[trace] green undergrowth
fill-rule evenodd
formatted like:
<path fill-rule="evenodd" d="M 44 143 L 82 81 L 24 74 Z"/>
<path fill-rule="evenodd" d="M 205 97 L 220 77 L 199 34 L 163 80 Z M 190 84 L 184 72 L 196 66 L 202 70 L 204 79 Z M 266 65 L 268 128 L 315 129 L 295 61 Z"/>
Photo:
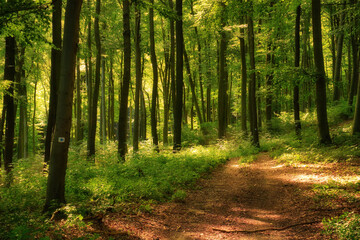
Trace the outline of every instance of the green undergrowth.
<path fill-rule="evenodd" d="M 170 149 L 164 149 L 159 153 L 154 152 L 149 146 L 149 142 L 142 143 L 140 151 L 136 154 L 130 154 L 124 163 L 118 162 L 116 144 L 110 142 L 105 145 L 98 147 L 95 161 L 87 161 L 86 156 L 86 144 L 71 147 L 66 178 L 66 196 L 67 204 L 63 210 L 68 216 L 68 224 L 75 223 L 79 226 L 83 218 L 111 211 L 124 211 L 134 213 L 140 211 L 151 212 L 154 203 L 168 201 L 183 201 L 186 197 L 186 190 L 194 186 L 196 180 L 227 161 L 234 146 L 229 142 L 222 141 L 213 146 L 193 146 L 174 154 Z M 5 179 L 1 179 L 0 194 L 0 239 L 26 239 L 41 238 L 48 229 L 52 229 L 52 223 L 43 216 L 42 211 L 45 198 L 47 174 L 43 170 L 42 157 L 38 156 L 19 161 L 14 165 L 13 174 L 13 182 L 10 187 L 4 187 Z M 1 176 L 5 176 L 4 172 L 0 172 Z"/>
<path fill-rule="evenodd" d="M 336 239 L 345 240 L 356 240 L 360 239 L 360 215 L 353 212 L 346 212 L 341 215 L 341 216 L 333 218 L 328 219 L 323 221 L 324 227 L 325 228 L 324 233 L 331 236 L 335 236 L 338 238 Z"/>

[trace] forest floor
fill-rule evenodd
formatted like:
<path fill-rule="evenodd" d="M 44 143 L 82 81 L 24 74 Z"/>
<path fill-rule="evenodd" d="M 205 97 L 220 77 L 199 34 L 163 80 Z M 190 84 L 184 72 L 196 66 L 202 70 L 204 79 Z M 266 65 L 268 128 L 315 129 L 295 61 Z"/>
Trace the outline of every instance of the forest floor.
<path fill-rule="evenodd" d="M 260 153 L 255 161 L 250 164 L 239 164 L 239 159 L 234 158 L 207 176 L 198 181 L 195 189 L 188 191 L 188 195 L 183 202 L 173 202 L 156 205 L 151 211 L 136 214 L 110 213 L 102 217 L 91 225 L 89 232 L 98 232 L 105 239 L 209 239 L 213 240 L 220 239 L 330 239 L 322 234 L 322 220 L 329 217 L 339 215 L 344 211 L 344 207 L 336 209 L 332 206 L 322 207 L 313 200 L 312 185 L 316 183 L 322 183 L 336 174 L 346 174 L 344 169 L 339 169 L 339 165 L 333 164 L 319 165 L 315 164 L 294 166 L 281 165 L 266 153 Z"/>

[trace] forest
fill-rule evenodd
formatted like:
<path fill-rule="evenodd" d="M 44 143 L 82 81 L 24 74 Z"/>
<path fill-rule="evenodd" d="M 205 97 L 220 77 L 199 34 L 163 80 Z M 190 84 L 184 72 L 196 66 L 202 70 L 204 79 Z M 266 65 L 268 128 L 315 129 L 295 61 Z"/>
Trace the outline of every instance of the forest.
<path fill-rule="evenodd" d="M 360 239 L 360 82 L 360 2 L 356 0 L 58 0 L 0 0 L 0 171 L 0 239 Z"/>

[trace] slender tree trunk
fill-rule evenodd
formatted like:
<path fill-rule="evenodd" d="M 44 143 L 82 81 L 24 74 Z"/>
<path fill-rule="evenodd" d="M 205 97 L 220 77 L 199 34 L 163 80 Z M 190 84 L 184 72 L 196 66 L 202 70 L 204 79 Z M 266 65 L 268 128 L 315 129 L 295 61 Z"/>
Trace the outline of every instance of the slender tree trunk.
<path fill-rule="evenodd" d="M 88 105 L 88 133 L 87 144 L 87 148 L 88 154 L 90 151 L 90 145 L 92 144 L 91 133 L 91 126 L 93 121 L 92 118 L 92 108 L 93 88 L 93 75 L 92 54 L 92 43 L 91 32 L 92 28 L 91 11 L 91 0 L 87 0 L 87 5 L 89 13 L 88 18 L 88 31 L 87 36 L 88 60 L 89 58 L 88 65 L 87 85 L 87 89 L 88 99 L 87 97 Z"/>
<path fill-rule="evenodd" d="M 106 62 L 105 58 L 102 58 L 101 63 L 102 61 L 102 68 L 101 66 L 102 71 L 101 76 L 101 108 L 100 129 L 100 138 L 101 144 L 104 144 L 106 141 L 106 111 L 105 84 L 105 76 Z"/>
<path fill-rule="evenodd" d="M 150 49 L 151 59 L 153 71 L 153 81 L 152 96 L 151 117 L 151 130 L 152 134 L 153 142 L 157 151 L 158 151 L 158 140 L 157 125 L 156 112 L 157 104 L 156 104 L 158 97 L 158 67 L 155 49 L 154 26 L 154 13 L 152 5 L 154 4 L 154 0 L 150 0 L 150 2 L 151 6 L 149 11 L 150 43 Z"/>
<path fill-rule="evenodd" d="M 226 22 L 224 14 L 226 6 L 224 2 L 220 2 L 221 12 L 221 24 L 222 28 L 220 31 L 221 41 L 220 39 L 219 60 L 219 77 L 218 100 L 218 138 L 220 139 L 226 137 L 227 119 L 227 112 L 228 106 L 227 102 L 228 96 L 227 98 L 228 83 L 226 65 L 227 38 L 226 33 L 224 29 Z"/>
<path fill-rule="evenodd" d="M 129 87 L 131 75 L 131 57 L 130 20 L 130 4 L 129 0 L 123 0 L 123 27 L 124 49 L 124 63 L 123 80 L 121 90 L 120 108 L 118 128 L 118 138 L 119 136 L 118 149 L 119 157 L 121 161 L 125 161 L 125 156 L 127 152 L 127 134 L 128 112 L 128 103 Z"/>
<path fill-rule="evenodd" d="M 241 28 L 240 33 L 241 33 L 240 42 L 241 65 L 241 80 L 242 78 L 241 87 L 241 128 L 242 130 L 246 135 L 247 131 L 247 116 L 246 112 L 247 110 L 246 106 L 247 88 L 247 74 L 246 57 L 245 36 L 245 32 L 243 28 Z M 242 17 L 242 21 L 241 24 L 245 24 L 243 23 L 245 22 Z"/>
<path fill-rule="evenodd" d="M 53 44 L 54 46 L 51 50 L 51 66 L 50 89 L 50 101 L 49 114 L 47 124 L 46 136 L 45 141 L 45 145 L 44 162 L 49 164 L 50 157 L 51 143 L 53 138 L 53 134 L 55 125 L 57 104 L 57 92 L 60 75 L 61 63 L 61 55 L 62 35 L 61 37 L 62 29 L 61 21 L 62 19 L 62 0 L 52 0 L 53 9 L 52 16 L 52 32 Z"/>
<path fill-rule="evenodd" d="M 273 72 L 272 72 L 274 56 L 273 53 L 268 53 L 266 56 L 266 62 L 267 66 L 270 66 L 271 70 L 269 71 L 271 72 L 266 75 L 266 103 L 265 110 L 266 120 L 266 124 L 269 129 L 271 129 L 271 121 L 273 113 L 272 105 L 273 91 L 272 83 L 273 77 Z M 270 44 L 268 47 L 268 51 L 272 51 L 272 48 Z"/>
<path fill-rule="evenodd" d="M 97 112 L 99 93 L 100 82 L 101 60 L 101 44 L 100 37 L 99 20 L 101 4 L 101 0 L 96 0 L 96 11 L 94 23 L 95 40 L 96 46 L 96 60 L 95 79 L 94 90 L 92 94 L 92 102 L 90 112 L 91 115 L 89 125 L 89 132 L 87 149 L 88 151 L 88 157 L 93 157 L 95 154 L 95 141 L 96 137 L 97 119 Z"/>
<path fill-rule="evenodd" d="M 6 110 L 6 117 L 5 138 L 4 161 L 4 165 L 6 173 L 9 174 L 12 168 L 13 156 L 14 137 L 15 125 L 15 117 L 14 94 L 15 69 L 16 44 L 15 37 L 6 37 L 5 48 L 5 58 L 4 79 L 10 82 L 8 87 L 4 95 L 3 108 L 7 109 Z"/>
<path fill-rule="evenodd" d="M 297 81 L 295 79 L 294 90 L 293 103 L 294 107 L 294 111 L 295 131 L 297 136 L 301 136 L 301 128 L 300 115 L 299 94 L 299 86 Z M 297 8 L 296 13 L 295 34 L 295 68 L 299 68 L 300 64 L 300 24 L 301 12 L 301 8 L 300 4 Z"/>
<path fill-rule="evenodd" d="M 34 157 L 36 153 L 36 134 L 35 123 L 36 119 L 37 103 L 36 97 L 37 93 L 37 89 L 38 79 L 40 75 L 41 74 L 37 74 L 37 78 L 34 84 L 35 84 L 34 87 L 33 104 L 33 108 L 32 125 L 32 146 L 33 148 L 32 151 Z M 37 71 L 41 71 L 39 69 L 38 63 L 37 66 Z"/>
<path fill-rule="evenodd" d="M 142 87 L 141 63 L 141 57 L 140 40 L 141 42 L 140 29 L 141 16 L 140 7 L 138 1 L 139 0 L 136 0 L 135 3 L 135 59 L 136 77 L 135 98 L 135 111 L 134 118 L 133 139 L 133 148 L 134 152 L 137 152 L 139 148 L 139 136 L 140 104 L 140 91 Z"/>
<path fill-rule="evenodd" d="M 79 35 L 79 20 L 82 0 L 68 0 L 66 10 L 64 32 L 63 50 L 61 59 L 62 65 L 59 85 L 58 104 L 56 121 L 56 125 L 53 144 L 50 157 L 50 164 L 46 196 L 45 211 L 53 211 L 61 204 L 65 204 L 65 179 L 67 164 L 72 114 L 72 107 L 75 72 L 77 47 Z"/>
<path fill-rule="evenodd" d="M 2 159 L 4 148 L 3 135 L 4 137 L 4 129 L 6 113 L 6 109 L 7 108 L 3 107 L 1 115 L 0 124 L 0 169 L 2 166 Z"/>
<path fill-rule="evenodd" d="M 175 97 L 175 103 L 173 111 L 174 113 L 174 136 L 173 147 L 174 151 L 179 151 L 181 148 L 181 128 L 183 103 L 182 99 L 183 93 L 183 48 L 184 50 L 183 43 L 183 33 L 182 10 L 182 0 L 176 0 L 176 11 L 178 19 L 176 21 L 176 76 L 175 93 L 174 91 Z"/>
<path fill-rule="evenodd" d="M 251 75 L 250 73 L 249 92 L 249 115 L 250 125 L 251 137 L 251 141 L 253 145 L 258 147 L 260 146 L 259 141 L 258 129 L 257 118 L 256 97 L 256 79 L 255 54 L 254 37 L 253 24 L 253 20 L 251 16 L 248 16 L 248 35 L 249 47 L 250 63 Z"/>
<path fill-rule="evenodd" d="M 23 69 L 24 61 L 25 49 L 23 46 L 20 51 L 19 61 L 18 65 L 19 71 L 17 71 L 17 73 L 19 80 L 19 86 L 18 90 L 19 94 L 18 98 L 19 102 L 19 109 L 20 113 L 19 120 L 19 125 L 18 146 L 18 154 L 17 158 L 19 159 L 28 157 L 28 126 L 27 122 L 28 118 L 27 113 L 27 104 L 28 104 L 26 83 L 25 79 L 23 75 Z"/>
<path fill-rule="evenodd" d="M 333 79 L 334 83 L 333 101 L 339 101 L 340 99 L 341 76 L 341 69 L 343 50 L 343 46 L 344 34 L 342 30 L 339 31 L 341 31 L 338 36 L 337 40 L 336 49 L 336 55 L 334 73 Z M 345 13 L 341 14 L 340 19 L 339 28 L 341 29 L 343 25 L 344 18 L 344 14 Z M 347 3 L 343 0 L 343 4 Z"/>
<path fill-rule="evenodd" d="M 82 106 L 81 89 L 81 82 L 80 63 L 80 59 L 78 56 L 77 61 L 77 70 L 76 89 L 76 135 L 76 141 L 78 142 L 82 140 L 83 139 L 82 118 L 82 109 L 81 104 Z"/>
<path fill-rule="evenodd" d="M 195 87 L 195 85 L 191 75 L 191 71 L 188 56 L 185 47 L 184 48 L 184 57 L 186 69 L 190 86 L 192 94 L 193 103 L 195 106 L 196 112 L 200 125 L 203 123 L 203 120 L 198 102 L 198 100 L 196 96 Z"/>
<path fill-rule="evenodd" d="M 313 33 L 314 57 L 315 62 L 315 66 L 317 74 L 316 87 L 316 97 L 317 113 L 318 125 L 320 137 L 320 142 L 324 144 L 328 144 L 332 142 L 330 136 L 327 116 L 326 89 L 325 71 L 324 64 L 323 51 L 322 44 L 321 21 L 321 5 L 320 0 L 312 0 L 312 11 Z"/>
<path fill-rule="evenodd" d="M 114 140 L 114 113 L 115 95 L 114 85 L 113 72 L 113 54 L 111 54 L 110 57 L 110 61 L 109 80 L 109 103 L 108 122 L 109 120 L 108 129 L 109 139 L 112 140 Z"/>

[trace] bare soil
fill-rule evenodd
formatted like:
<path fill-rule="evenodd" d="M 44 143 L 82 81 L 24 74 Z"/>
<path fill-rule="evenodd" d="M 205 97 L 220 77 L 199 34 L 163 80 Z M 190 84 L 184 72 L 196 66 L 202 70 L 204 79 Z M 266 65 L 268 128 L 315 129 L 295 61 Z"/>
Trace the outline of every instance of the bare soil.
<path fill-rule="evenodd" d="M 222 239 L 268 239 L 272 240 L 281 239 L 329 239 L 321 234 L 323 218 L 336 214 L 335 209 L 320 209 L 314 205 L 310 192 L 311 184 L 308 180 L 313 175 L 314 170 L 310 168 L 292 167 L 281 165 L 264 153 L 259 155 L 255 162 L 249 165 L 239 165 L 239 159 L 231 159 L 225 166 L 220 167 L 207 177 L 199 180 L 196 189 L 190 190 L 184 202 L 175 203 L 173 202 L 156 205 L 150 213 L 141 213 L 134 215 L 115 213 L 111 213 L 99 219 L 93 230 L 99 232 L 103 239 L 144 239 L 148 240 L 159 239 L 174 239 L 178 240 L 197 239 L 209 239 L 213 240 Z"/>

